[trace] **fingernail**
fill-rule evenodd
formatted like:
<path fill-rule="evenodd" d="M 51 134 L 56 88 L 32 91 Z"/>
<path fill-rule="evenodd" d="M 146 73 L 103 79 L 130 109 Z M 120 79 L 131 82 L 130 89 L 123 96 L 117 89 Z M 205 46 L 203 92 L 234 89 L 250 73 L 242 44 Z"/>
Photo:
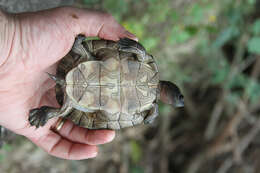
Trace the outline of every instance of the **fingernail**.
<path fill-rule="evenodd" d="M 97 156 L 98 154 L 98 147 L 96 147 L 96 151 L 92 152 L 89 156 L 91 158 L 93 158 Z"/>
<path fill-rule="evenodd" d="M 126 31 L 125 34 L 126 36 L 136 41 L 138 41 L 138 38 L 133 34 L 128 31 Z"/>
<path fill-rule="evenodd" d="M 115 131 L 111 131 L 110 133 L 107 133 L 106 139 L 107 137 L 107 142 L 111 142 L 115 137 Z"/>
<path fill-rule="evenodd" d="M 91 156 L 92 157 L 96 157 L 98 154 L 98 152 L 94 152 Z"/>

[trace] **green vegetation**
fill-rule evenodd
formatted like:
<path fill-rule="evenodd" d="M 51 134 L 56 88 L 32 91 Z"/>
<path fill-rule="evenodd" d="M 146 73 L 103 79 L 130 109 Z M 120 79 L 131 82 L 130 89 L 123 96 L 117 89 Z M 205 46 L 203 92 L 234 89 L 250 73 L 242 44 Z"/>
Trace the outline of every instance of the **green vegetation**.
<path fill-rule="evenodd" d="M 4 159 L 5 154 L 12 151 L 12 146 L 8 144 L 4 144 L 1 148 L 0 153 L 0 164 Z"/>
<path fill-rule="evenodd" d="M 173 0 L 79 0 L 79 4 L 84 7 L 100 9 L 110 12 L 125 28 L 137 36 L 139 40 L 150 53 L 154 56 L 159 68 L 161 79 L 174 81 L 181 89 L 185 98 L 185 109 L 172 109 L 169 105 L 159 104 L 160 115 L 153 124 L 121 130 L 115 140 L 110 144 L 102 146 L 109 154 L 103 154 L 96 160 L 81 161 L 88 166 L 88 172 L 119 172 L 142 173 L 148 172 L 201 173 L 220 173 L 257 172 L 260 157 L 259 142 L 260 118 L 259 120 L 260 106 L 259 102 L 260 98 L 260 27 L 259 0 Z M 0 152 L 0 160 L 4 159 Z"/>
<path fill-rule="evenodd" d="M 160 116 L 156 137 L 158 141 L 158 146 L 163 145 L 165 149 L 159 147 L 162 151 L 157 154 L 161 155 L 155 163 L 162 164 L 159 160 L 166 157 L 169 146 L 163 143 L 164 138 L 173 138 L 171 144 L 175 146 L 175 143 L 180 137 L 185 138 L 186 134 L 191 148 L 201 147 L 208 144 L 207 137 L 212 143 L 223 132 L 217 128 L 219 126 L 224 127 L 231 117 L 238 114 L 243 114 L 241 104 L 244 104 L 249 115 L 257 110 L 260 98 L 259 68 L 260 42 L 260 21 L 256 13 L 257 9 L 255 0 L 228 0 L 212 1 L 208 0 L 188 1 L 150 0 L 141 1 L 113 0 L 106 0 L 101 7 L 113 14 L 116 18 L 124 27 L 137 36 L 146 49 L 154 55 L 159 66 L 161 74 L 161 78 L 171 80 L 179 85 L 184 93 L 186 100 L 185 111 L 179 110 L 173 112 L 172 108 L 166 105 L 160 104 Z M 131 156 L 132 163 L 131 172 L 142 172 L 141 166 L 144 161 L 146 152 L 155 152 L 147 150 L 146 146 L 148 141 L 137 142 L 133 139 L 130 146 L 132 151 Z M 178 155 L 178 150 L 175 150 L 170 157 L 176 157 L 176 159 L 167 159 L 170 171 L 181 172 L 199 172 L 201 165 L 196 168 L 193 167 L 192 159 L 188 165 L 179 164 L 180 170 L 177 171 L 169 165 L 178 165 L 178 158 L 182 156 L 189 160 L 189 156 L 182 153 Z M 246 126 L 240 118 L 238 125 L 236 134 L 240 136 L 240 126 Z M 188 137 L 191 134 L 200 136 L 200 143 L 196 144 L 196 140 Z M 195 158 L 203 155 L 203 150 L 198 153 L 193 155 Z M 162 171 L 164 166 L 153 166 Z M 249 131 L 250 127 L 246 127 L 245 131 Z M 169 124 L 170 119 L 174 125 Z M 202 138 L 204 133 L 207 138 Z M 217 109 L 222 110 L 216 113 Z M 182 151 L 185 153 L 188 149 Z M 242 139 L 242 135 L 238 139 Z"/>

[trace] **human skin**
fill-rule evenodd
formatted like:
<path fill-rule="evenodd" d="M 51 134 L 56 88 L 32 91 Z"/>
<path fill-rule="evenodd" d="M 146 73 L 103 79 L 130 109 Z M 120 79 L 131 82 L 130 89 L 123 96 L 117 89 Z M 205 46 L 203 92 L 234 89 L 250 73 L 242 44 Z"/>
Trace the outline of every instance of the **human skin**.
<path fill-rule="evenodd" d="M 44 105 L 60 107 L 56 102 L 54 88 L 55 84 L 48 76 L 46 72 L 55 74 L 57 62 L 68 53 L 72 46 L 75 38 L 79 34 L 83 34 L 86 36 L 94 36 L 115 41 L 125 37 L 136 39 L 136 37 L 127 31 L 115 21 L 111 15 L 101 12 L 68 7 L 63 7 L 54 9 L 31 13 L 11 14 L 7 14 L 0 11 L 0 111 L 0 125 L 5 127 L 14 132 L 27 138 L 50 154 L 60 158 L 77 160 L 95 157 L 98 151 L 97 145 L 106 143 L 112 140 L 115 136 L 115 132 L 111 130 L 89 130 L 73 125 L 71 121 L 66 121 L 62 128 L 57 132 L 50 130 L 55 126 L 58 119 L 54 118 L 48 121 L 46 125 L 37 129 L 29 125 L 28 118 L 30 109 L 39 107 Z"/>

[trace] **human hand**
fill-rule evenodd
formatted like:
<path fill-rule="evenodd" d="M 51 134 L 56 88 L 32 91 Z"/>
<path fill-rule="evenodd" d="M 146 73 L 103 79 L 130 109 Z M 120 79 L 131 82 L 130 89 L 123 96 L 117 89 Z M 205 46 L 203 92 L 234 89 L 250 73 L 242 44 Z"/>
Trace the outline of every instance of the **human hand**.
<path fill-rule="evenodd" d="M 59 106 L 56 101 L 54 89 L 55 83 L 45 74 L 48 72 L 55 75 L 56 62 L 66 55 L 72 47 L 76 35 L 83 34 L 86 36 L 97 36 L 101 38 L 112 40 L 117 40 L 125 36 L 136 40 L 135 36 L 128 32 L 114 20 L 112 16 L 105 13 L 95 11 L 66 7 L 31 13 L 26 13 L 14 15 L 0 13 L 0 78 L 0 124 L 18 134 L 23 135 L 50 154 L 61 158 L 78 160 L 97 156 L 97 144 L 103 144 L 110 141 L 114 138 L 115 132 L 110 130 L 89 130 L 75 126 L 70 121 L 66 121 L 62 128 L 57 132 L 53 132 L 50 128 L 56 124 L 57 118 L 50 119 L 44 127 L 36 128 L 29 125 L 28 118 L 30 109 L 45 105 L 54 106 Z"/>

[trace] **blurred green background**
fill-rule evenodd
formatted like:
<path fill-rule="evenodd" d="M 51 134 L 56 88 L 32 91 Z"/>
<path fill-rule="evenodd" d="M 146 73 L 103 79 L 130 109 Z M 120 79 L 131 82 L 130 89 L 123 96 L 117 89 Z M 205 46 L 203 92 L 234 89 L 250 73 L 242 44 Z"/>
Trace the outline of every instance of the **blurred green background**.
<path fill-rule="evenodd" d="M 79 161 L 67 161 L 54 158 L 21 137 L 18 137 L 10 142 L 6 143 L 0 151 L 0 172 L 66 172 L 93 173 L 97 172 L 120 173 L 234 173 L 260 173 L 260 116 L 260 82 L 260 1 L 254 0 L 167 0 L 77 0 L 73 6 L 108 11 L 128 30 L 137 36 L 139 40 L 150 53 L 154 56 L 159 68 L 161 79 L 172 81 L 180 87 L 185 96 L 185 108 L 173 109 L 169 105 L 160 104 L 160 115 L 154 123 L 150 125 L 134 127 L 117 131 L 116 139 L 111 143 L 101 146 L 98 157 L 94 159 Z"/>

